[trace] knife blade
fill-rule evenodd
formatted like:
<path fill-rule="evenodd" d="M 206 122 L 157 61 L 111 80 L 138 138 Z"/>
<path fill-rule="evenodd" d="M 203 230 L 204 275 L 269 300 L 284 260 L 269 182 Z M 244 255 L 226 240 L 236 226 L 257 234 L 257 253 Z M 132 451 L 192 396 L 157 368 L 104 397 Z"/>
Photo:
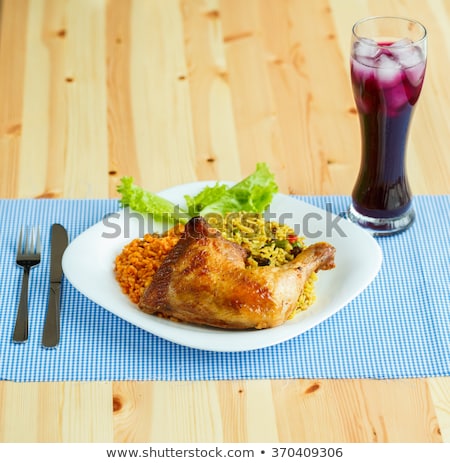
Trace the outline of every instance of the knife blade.
<path fill-rule="evenodd" d="M 42 345 L 45 347 L 55 347 L 59 344 L 60 334 L 60 292 L 63 275 L 62 262 L 62 256 L 68 244 L 68 237 L 67 232 L 63 226 L 59 224 L 53 224 L 51 230 L 51 252 L 50 275 L 50 285 L 46 317 L 42 339 Z"/>

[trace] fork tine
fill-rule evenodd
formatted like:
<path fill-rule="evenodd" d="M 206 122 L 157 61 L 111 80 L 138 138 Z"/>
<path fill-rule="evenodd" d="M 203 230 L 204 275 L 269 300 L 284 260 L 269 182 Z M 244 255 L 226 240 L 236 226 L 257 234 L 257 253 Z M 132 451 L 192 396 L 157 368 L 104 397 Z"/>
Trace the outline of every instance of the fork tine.
<path fill-rule="evenodd" d="M 36 254 L 40 254 L 41 252 L 41 247 L 40 230 L 38 225 L 36 228 Z"/>
<path fill-rule="evenodd" d="M 33 251 L 33 228 L 27 228 L 26 234 L 25 253 L 26 254 L 31 254 Z"/>
<path fill-rule="evenodd" d="M 23 241 L 23 226 L 20 231 L 19 240 L 18 239 L 17 253 L 18 255 L 23 253 L 22 252 L 23 246 L 22 247 Z"/>
<path fill-rule="evenodd" d="M 29 254 L 33 254 L 35 251 L 35 228 L 33 227 L 31 227 L 30 232 L 30 241 Z"/>
<path fill-rule="evenodd" d="M 34 227 L 30 227 L 27 234 L 26 246 L 25 253 L 29 255 L 37 253 L 37 246 L 39 246 L 39 235 L 38 230 Z"/>

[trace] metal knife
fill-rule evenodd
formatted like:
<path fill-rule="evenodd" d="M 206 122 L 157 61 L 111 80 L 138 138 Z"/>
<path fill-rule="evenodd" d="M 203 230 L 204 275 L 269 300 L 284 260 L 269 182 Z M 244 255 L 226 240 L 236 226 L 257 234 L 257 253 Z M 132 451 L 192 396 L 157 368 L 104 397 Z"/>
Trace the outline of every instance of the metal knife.
<path fill-rule="evenodd" d="M 67 232 L 63 226 L 59 224 L 53 224 L 51 230 L 51 253 L 50 276 L 50 286 L 47 311 L 42 340 L 43 347 L 55 347 L 59 344 L 60 334 L 60 289 L 63 276 L 62 263 L 62 256 L 68 244 L 68 237 Z"/>

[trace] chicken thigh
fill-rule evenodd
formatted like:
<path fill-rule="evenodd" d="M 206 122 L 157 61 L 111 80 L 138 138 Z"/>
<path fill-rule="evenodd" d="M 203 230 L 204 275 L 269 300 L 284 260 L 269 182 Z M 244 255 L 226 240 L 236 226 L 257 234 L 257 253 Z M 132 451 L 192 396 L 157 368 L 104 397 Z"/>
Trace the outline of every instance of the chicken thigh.
<path fill-rule="evenodd" d="M 327 243 L 316 243 L 306 248 L 290 262 L 280 267 L 263 267 L 249 268 L 245 266 L 246 252 L 242 247 L 224 238 L 216 229 L 209 227 L 204 218 L 196 217 L 188 222 L 180 239 L 156 272 L 151 283 L 146 289 L 138 305 L 142 311 L 186 322 L 230 329 L 260 329 L 274 327 L 285 322 L 295 309 L 306 282 L 312 272 L 334 268 L 334 247 Z"/>

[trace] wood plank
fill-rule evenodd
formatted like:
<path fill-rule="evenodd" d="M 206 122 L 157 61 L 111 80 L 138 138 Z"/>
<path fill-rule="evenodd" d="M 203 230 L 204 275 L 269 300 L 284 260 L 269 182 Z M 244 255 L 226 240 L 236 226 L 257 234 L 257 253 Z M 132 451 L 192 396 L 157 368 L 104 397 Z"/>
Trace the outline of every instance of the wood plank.
<path fill-rule="evenodd" d="M 241 173 L 236 130 L 234 122 L 232 101 L 228 75 L 228 65 L 226 60 L 220 11 L 220 5 L 218 0 L 202 0 L 188 1 L 184 0 L 182 4 L 184 39 L 186 53 L 187 75 L 181 75 L 177 78 L 188 81 L 191 106 L 197 177 L 200 181 L 214 179 L 239 181 L 242 177 Z"/>
<path fill-rule="evenodd" d="M 111 383 L 104 382 L 34 383 L 19 383 L 0 381 L 0 442 L 111 442 L 113 438 L 112 427 L 112 418 Z"/>
<path fill-rule="evenodd" d="M 223 440 L 227 442 L 279 442 L 279 430 L 277 426 L 276 413 L 275 409 L 277 405 L 273 399 L 272 388 L 272 381 L 268 380 L 263 380 L 259 381 L 229 381 L 216 384 L 220 395 L 220 403 L 222 412 L 224 433 Z"/>
<path fill-rule="evenodd" d="M 114 382 L 114 438 L 116 442 L 216 442 L 222 440 L 222 425 L 215 382 Z"/>
<path fill-rule="evenodd" d="M 396 381 L 362 380 L 297 380 L 198 382 L 114 383 L 114 401 L 116 405 L 114 417 L 115 441 L 126 442 L 154 441 L 161 442 L 328 442 L 442 442 L 441 431 L 426 380 L 397 380 Z M 448 406 L 448 397 L 441 395 L 441 402 Z"/>
<path fill-rule="evenodd" d="M 178 1 L 174 0 L 151 2 L 144 0 L 135 0 L 131 16 L 131 36 L 132 48 L 130 64 L 131 82 L 131 93 L 137 157 L 142 174 L 142 186 L 153 192 L 171 186 L 196 180 L 194 146 L 188 82 L 178 77 L 187 75 L 186 61 L 182 31 L 182 17 Z M 151 54 L 147 51 L 151 46 Z"/>
<path fill-rule="evenodd" d="M 280 441 L 285 442 L 305 441 L 310 442 L 441 442 L 442 440 L 427 384 L 425 380 L 392 380 L 388 381 L 370 380 L 350 380 L 316 381 L 301 380 L 299 381 L 275 381 L 273 396 L 276 404 L 278 427 L 280 431 Z"/>
<path fill-rule="evenodd" d="M 0 172 L 0 197 L 7 198 L 17 197 L 18 193 L 19 169 L 20 165 L 19 157 L 23 126 L 22 119 L 24 72 L 25 63 L 24 52 L 26 44 L 28 4 L 28 0 L 18 0 L 17 2 L 3 1 L 0 7 L 0 67 L 3 71 L 0 76 L 0 158 L 2 165 Z"/>
<path fill-rule="evenodd" d="M 282 156 L 289 193 L 304 194 L 349 194 L 349 178 L 355 178 L 359 161 L 359 131 L 350 83 L 346 72 L 347 62 L 339 47 L 336 29 L 327 1 L 317 1 L 306 6 L 304 2 L 294 2 L 281 9 L 276 1 L 272 1 L 272 9 L 265 6 L 261 14 L 265 48 L 269 60 L 272 84 L 284 147 Z M 283 31 L 283 34 L 275 35 L 271 33 L 271 26 Z M 322 91 L 326 85 L 327 92 Z"/>
<path fill-rule="evenodd" d="M 279 165 L 276 160 L 279 155 L 280 137 L 279 125 L 276 117 L 272 92 L 262 39 L 259 33 L 259 7 L 257 1 L 251 0 L 244 2 L 230 0 L 220 2 L 225 55 L 228 68 L 227 78 L 230 86 L 234 116 L 237 133 L 238 146 L 241 162 L 242 175 L 247 175 L 254 170 L 256 162 L 265 161 L 270 165 L 282 187 L 284 183 Z"/>
<path fill-rule="evenodd" d="M 106 14 L 107 52 L 107 91 L 108 119 L 109 167 L 110 182 L 109 189 L 109 197 L 117 197 L 116 188 L 120 178 L 125 175 L 132 176 L 137 184 L 141 184 L 141 173 L 137 156 L 133 118 L 133 112 L 131 96 L 131 82 L 130 67 L 132 44 L 131 40 L 132 36 L 131 25 L 132 4 L 131 0 L 116 2 L 108 2 Z"/>
<path fill-rule="evenodd" d="M 65 12 L 66 24 L 64 63 L 65 79 L 59 83 L 65 87 L 66 124 L 54 128 L 54 130 L 63 130 L 66 137 L 66 146 L 64 152 L 51 153 L 54 157 L 64 156 L 65 167 L 64 186 L 64 196 L 74 198 L 102 198 L 107 196 L 109 191 L 108 172 L 108 151 L 106 85 L 105 1 L 80 0 L 75 2 L 67 2 L 67 8 Z"/>
<path fill-rule="evenodd" d="M 49 139 L 49 121 L 50 107 L 53 100 L 49 98 L 49 90 L 50 70 L 48 64 L 48 50 L 45 38 L 42 37 L 42 29 L 45 13 L 45 3 L 33 1 L 29 5 L 27 21 L 26 47 L 24 53 L 25 65 L 23 77 L 24 81 L 24 94 L 22 122 L 22 133 L 19 158 L 19 169 L 17 177 L 19 196 L 28 198 L 41 196 L 54 197 L 62 196 L 63 187 L 62 183 L 63 171 L 55 161 L 53 165 L 48 165 Z M 60 140 L 59 134 L 54 134 L 49 140 Z M 55 176 L 59 178 L 59 182 L 55 180 Z M 50 184 L 46 183 L 50 180 Z"/>
<path fill-rule="evenodd" d="M 112 441 L 112 428 L 108 423 L 114 423 L 114 442 L 141 442 L 145 441 L 168 442 L 291 442 L 299 441 L 314 442 L 439 442 L 446 439 L 447 428 L 439 428 L 425 380 L 379 381 L 374 380 L 346 381 L 278 380 L 274 381 L 185 382 L 114 382 L 112 403 L 110 383 L 45 383 L 41 384 L 0 382 L 1 411 L 0 416 L 0 442 L 79 442 Z M 435 383 L 433 392 L 436 396 L 436 402 L 448 413 L 449 407 L 448 386 L 446 378 Z M 43 422 L 37 427 L 33 426 L 34 419 Z"/>
<path fill-rule="evenodd" d="M 432 378 L 428 379 L 432 403 L 433 403 L 439 424 L 439 432 L 441 435 L 444 442 L 450 443 L 450 377 L 439 377 L 437 378 Z"/>

